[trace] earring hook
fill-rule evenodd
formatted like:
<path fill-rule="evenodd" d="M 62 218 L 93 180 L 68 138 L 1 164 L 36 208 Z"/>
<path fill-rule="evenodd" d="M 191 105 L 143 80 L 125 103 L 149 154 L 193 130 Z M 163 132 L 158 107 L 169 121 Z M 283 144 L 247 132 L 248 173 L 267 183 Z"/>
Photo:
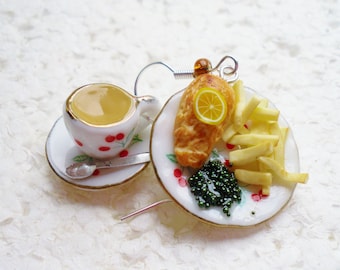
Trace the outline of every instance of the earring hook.
<path fill-rule="evenodd" d="M 238 63 L 234 57 L 227 55 L 222 58 L 215 67 L 208 70 L 208 72 L 211 72 L 218 71 L 220 77 L 221 77 L 230 83 L 235 82 L 238 78 Z M 186 79 L 195 78 L 194 74 L 195 70 L 177 70 L 177 71 L 167 64 L 161 61 L 156 61 L 158 62 L 154 62 L 147 65 L 141 70 L 136 78 L 134 86 L 134 95 L 137 96 L 137 85 L 141 75 L 145 70 L 151 66 L 156 65 L 162 65 L 172 72 L 176 80 L 177 79 Z M 228 64 L 222 66 L 222 63 L 229 59 L 233 61 L 232 65 Z"/>

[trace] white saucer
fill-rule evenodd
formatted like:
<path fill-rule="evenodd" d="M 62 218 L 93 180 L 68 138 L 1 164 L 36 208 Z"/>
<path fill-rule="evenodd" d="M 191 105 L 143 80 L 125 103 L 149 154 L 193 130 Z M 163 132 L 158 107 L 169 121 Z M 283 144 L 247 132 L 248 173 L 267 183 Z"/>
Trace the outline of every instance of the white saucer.
<path fill-rule="evenodd" d="M 65 172 L 66 168 L 73 163 L 75 159 L 84 157 L 79 148 L 75 145 L 66 128 L 62 117 L 60 117 L 53 126 L 48 136 L 45 147 L 47 159 L 51 168 L 61 179 L 70 184 L 79 188 L 85 189 L 96 190 L 110 187 L 121 184 L 131 179 L 143 170 L 147 166 L 149 162 L 116 169 L 105 169 L 99 170 L 99 174 L 90 177 L 82 180 L 75 180 L 68 177 Z M 149 147 L 150 127 L 139 134 L 135 136 L 133 141 L 127 149 L 129 155 L 144 152 L 149 152 Z"/>
<path fill-rule="evenodd" d="M 188 179 L 191 175 L 187 168 L 180 167 L 174 159 L 173 148 L 173 128 L 176 114 L 183 91 L 180 91 L 169 99 L 155 121 L 151 133 L 151 139 L 150 152 L 155 172 L 161 184 L 165 190 L 183 209 L 206 222 L 221 226 L 249 226 L 258 224 L 272 217 L 282 209 L 290 199 L 294 191 L 296 183 L 274 183 L 271 187 L 270 196 L 262 198 L 258 187 L 253 186 L 241 187 L 242 191 L 242 199 L 240 204 L 234 203 L 231 212 L 231 216 L 227 217 L 221 210 L 221 208 L 213 207 L 206 209 L 199 208 L 193 194 L 178 175 L 180 169 L 183 177 Z M 299 159 L 297 147 L 290 129 L 286 144 L 286 170 L 293 172 L 299 172 Z M 227 158 L 228 153 L 224 142 L 223 146 L 216 146 L 219 153 Z M 261 96 L 250 89 L 246 87 L 246 93 L 248 98 L 253 95 Z M 288 127 L 288 123 L 281 115 L 279 121 L 280 125 Z M 275 107 L 271 103 L 270 107 Z"/>

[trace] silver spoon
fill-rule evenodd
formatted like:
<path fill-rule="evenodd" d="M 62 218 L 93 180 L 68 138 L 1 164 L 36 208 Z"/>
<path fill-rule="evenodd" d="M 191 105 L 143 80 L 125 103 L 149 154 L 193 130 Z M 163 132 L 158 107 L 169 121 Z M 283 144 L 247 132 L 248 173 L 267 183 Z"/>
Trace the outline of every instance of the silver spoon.
<path fill-rule="evenodd" d="M 150 161 L 150 153 L 138 153 L 140 154 L 133 155 L 126 157 L 122 158 L 118 158 L 110 160 L 100 160 L 90 159 L 90 161 L 84 162 L 75 163 L 66 168 L 66 174 L 72 179 L 80 180 L 91 176 L 96 169 L 111 168 L 115 168 L 124 166 L 128 166 L 148 162 Z"/>

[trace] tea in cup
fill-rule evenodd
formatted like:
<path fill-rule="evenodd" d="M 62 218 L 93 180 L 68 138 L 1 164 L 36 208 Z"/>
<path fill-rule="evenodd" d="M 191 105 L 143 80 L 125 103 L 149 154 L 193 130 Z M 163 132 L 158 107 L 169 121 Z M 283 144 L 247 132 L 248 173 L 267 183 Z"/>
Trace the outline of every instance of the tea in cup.
<path fill-rule="evenodd" d="M 64 105 L 63 114 L 65 124 L 70 134 L 81 151 L 94 158 L 103 159 L 113 158 L 129 146 L 133 136 L 144 129 L 158 113 L 160 109 L 160 104 L 156 98 L 149 96 L 136 97 L 119 87 L 111 84 L 103 83 L 95 83 L 83 86 L 75 90 L 67 99 Z"/>

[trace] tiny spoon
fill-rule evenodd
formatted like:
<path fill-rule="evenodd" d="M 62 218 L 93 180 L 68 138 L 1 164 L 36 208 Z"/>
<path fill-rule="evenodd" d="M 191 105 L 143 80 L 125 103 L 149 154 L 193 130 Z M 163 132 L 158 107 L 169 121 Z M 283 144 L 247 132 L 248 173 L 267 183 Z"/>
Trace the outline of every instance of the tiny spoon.
<path fill-rule="evenodd" d="M 150 157 L 149 153 L 142 153 L 134 155 L 122 158 L 118 158 L 110 160 L 96 160 L 92 159 L 91 161 L 75 163 L 66 168 L 66 174 L 72 179 L 80 180 L 91 176 L 96 169 L 113 168 L 138 164 L 144 163 L 150 161 Z"/>

